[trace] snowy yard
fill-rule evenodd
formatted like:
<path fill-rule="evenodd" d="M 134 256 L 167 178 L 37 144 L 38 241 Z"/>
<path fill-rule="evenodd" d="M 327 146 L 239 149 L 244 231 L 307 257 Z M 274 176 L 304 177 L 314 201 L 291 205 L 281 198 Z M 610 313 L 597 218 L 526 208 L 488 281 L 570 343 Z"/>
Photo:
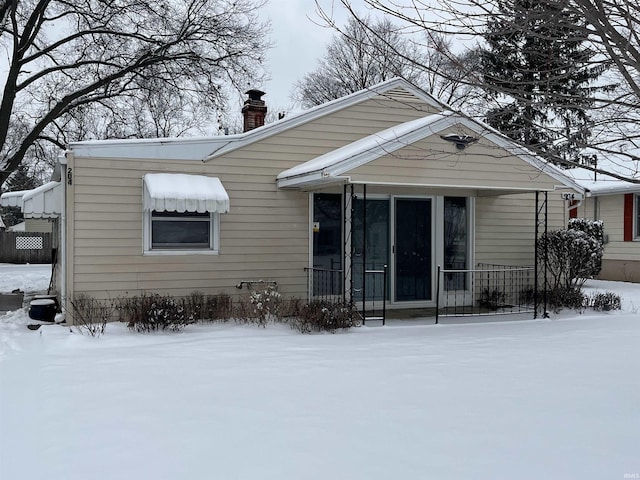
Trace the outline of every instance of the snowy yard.
<path fill-rule="evenodd" d="M 131 479 L 369 479 L 640 479 L 640 285 L 591 281 L 590 287 L 618 291 L 623 297 L 623 312 L 578 315 L 571 311 L 553 319 L 455 325 L 414 325 L 357 328 L 341 334 L 301 335 L 283 326 L 196 325 L 180 333 L 135 334 L 118 324 L 110 324 L 106 334 L 98 338 L 73 334 L 63 326 L 45 326 L 34 332 L 23 327 L 29 321 L 23 311 L 0 314 L 0 479 L 122 480 Z M 20 274 L 47 285 L 48 271 L 38 280 L 35 265 Z M 0 265 L 0 291 L 7 271 Z"/>

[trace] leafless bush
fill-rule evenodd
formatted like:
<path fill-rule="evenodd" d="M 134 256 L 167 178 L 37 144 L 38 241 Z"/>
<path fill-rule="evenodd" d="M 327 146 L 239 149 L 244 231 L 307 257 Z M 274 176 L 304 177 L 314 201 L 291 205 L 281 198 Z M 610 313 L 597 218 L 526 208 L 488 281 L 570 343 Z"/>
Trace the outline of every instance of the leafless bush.
<path fill-rule="evenodd" d="M 354 312 L 351 306 L 345 302 L 333 302 L 316 300 L 304 305 L 297 316 L 292 318 L 289 322 L 290 327 L 302 333 L 325 332 L 335 333 L 339 329 L 347 329 L 354 326 Z"/>
<path fill-rule="evenodd" d="M 74 324 L 78 327 L 81 332 L 85 332 L 94 337 L 104 334 L 106 328 L 106 324 L 112 319 L 116 308 L 115 304 L 110 300 L 101 301 L 85 294 L 79 294 L 74 296 L 70 303 L 72 308 L 71 315 Z"/>

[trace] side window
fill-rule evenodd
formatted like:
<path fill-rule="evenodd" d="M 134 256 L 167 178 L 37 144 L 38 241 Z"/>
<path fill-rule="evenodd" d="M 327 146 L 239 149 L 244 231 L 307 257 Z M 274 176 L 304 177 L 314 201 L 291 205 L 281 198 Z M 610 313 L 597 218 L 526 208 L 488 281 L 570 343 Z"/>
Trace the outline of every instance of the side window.
<path fill-rule="evenodd" d="M 186 251 L 208 251 L 217 252 L 218 246 L 219 214 L 215 213 L 177 212 L 161 212 L 153 210 L 147 213 L 146 226 L 146 251 L 167 251 L 165 252 Z"/>

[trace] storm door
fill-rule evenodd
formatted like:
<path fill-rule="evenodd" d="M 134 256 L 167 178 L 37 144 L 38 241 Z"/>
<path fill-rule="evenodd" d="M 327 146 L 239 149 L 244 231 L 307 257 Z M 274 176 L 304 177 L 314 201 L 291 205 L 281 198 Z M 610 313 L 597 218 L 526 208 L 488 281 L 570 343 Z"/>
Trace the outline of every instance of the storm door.
<path fill-rule="evenodd" d="M 362 289 L 364 284 L 367 300 L 382 300 L 384 285 L 384 276 L 368 274 L 363 283 L 363 270 L 382 270 L 385 265 L 389 266 L 390 240 L 390 208 L 388 199 L 366 199 L 366 216 L 365 212 L 365 202 L 359 199 L 354 201 L 353 224 L 353 267 L 354 299 L 358 300 L 362 299 Z M 388 299 L 389 285 L 387 283 L 387 290 L 385 294 Z"/>
<path fill-rule="evenodd" d="M 395 198 L 395 302 L 432 300 L 432 200 L 421 198 Z"/>

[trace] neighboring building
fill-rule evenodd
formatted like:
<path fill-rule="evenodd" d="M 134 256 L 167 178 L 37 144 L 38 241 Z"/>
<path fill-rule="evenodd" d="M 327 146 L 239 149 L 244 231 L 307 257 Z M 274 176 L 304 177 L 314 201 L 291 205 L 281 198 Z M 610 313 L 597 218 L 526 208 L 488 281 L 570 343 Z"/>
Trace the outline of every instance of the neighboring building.
<path fill-rule="evenodd" d="M 565 173 L 579 183 L 585 192 L 585 198 L 573 211 L 572 215 L 590 219 L 603 221 L 606 242 L 600 279 L 622 281 L 640 282 L 640 183 L 629 182 L 582 168 L 568 169 Z M 597 160 L 597 167 L 605 171 L 613 172 L 627 178 L 640 180 L 638 164 L 624 155 L 591 153 L 585 157 Z"/>

